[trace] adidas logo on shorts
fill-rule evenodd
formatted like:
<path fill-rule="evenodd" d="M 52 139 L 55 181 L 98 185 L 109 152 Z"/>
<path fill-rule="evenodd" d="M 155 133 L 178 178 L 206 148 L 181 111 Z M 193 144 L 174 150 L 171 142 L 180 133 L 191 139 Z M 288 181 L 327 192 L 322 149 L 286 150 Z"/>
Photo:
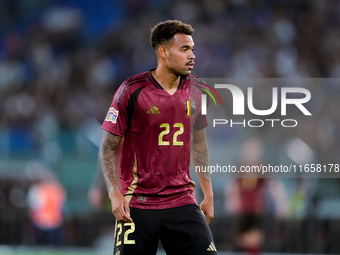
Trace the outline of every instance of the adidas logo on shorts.
<path fill-rule="evenodd" d="M 213 242 L 211 242 L 211 243 L 207 249 L 207 251 L 217 251 L 217 250 Z"/>

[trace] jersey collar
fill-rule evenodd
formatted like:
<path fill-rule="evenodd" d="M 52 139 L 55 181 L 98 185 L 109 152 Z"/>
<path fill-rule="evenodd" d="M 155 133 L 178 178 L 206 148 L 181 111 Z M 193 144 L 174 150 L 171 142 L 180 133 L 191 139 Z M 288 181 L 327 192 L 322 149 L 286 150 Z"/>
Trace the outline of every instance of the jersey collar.
<path fill-rule="evenodd" d="M 152 84 L 158 89 L 164 90 L 164 89 L 157 81 L 153 76 L 151 72 L 152 71 L 156 69 L 157 68 L 152 68 L 154 69 L 150 69 L 147 73 L 149 79 Z M 179 84 L 177 88 L 177 90 L 182 89 L 185 83 L 186 79 L 187 76 L 180 76 L 180 80 Z"/>

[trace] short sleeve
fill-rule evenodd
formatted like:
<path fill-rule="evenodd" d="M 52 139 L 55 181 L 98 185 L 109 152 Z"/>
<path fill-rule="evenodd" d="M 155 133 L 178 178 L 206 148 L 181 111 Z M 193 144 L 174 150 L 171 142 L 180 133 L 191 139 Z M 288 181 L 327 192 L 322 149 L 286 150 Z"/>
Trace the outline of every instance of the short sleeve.
<path fill-rule="evenodd" d="M 208 122 L 206 118 L 206 115 L 203 115 L 200 113 L 197 118 L 194 125 L 193 129 L 195 130 L 199 130 L 204 128 L 208 126 Z"/>
<path fill-rule="evenodd" d="M 113 134 L 120 136 L 124 136 L 125 133 L 128 127 L 128 123 L 127 110 L 128 101 L 126 97 L 126 93 L 123 93 L 124 87 L 124 85 L 121 85 L 114 95 L 113 99 L 107 114 L 101 128 Z"/>
<path fill-rule="evenodd" d="M 201 107 L 199 107 L 199 113 L 193 127 L 194 130 L 199 130 L 207 127 L 208 126 L 208 122 L 206 116 L 201 114 Z M 201 106 L 202 94 L 207 94 L 204 91 L 200 90 L 199 91 L 200 93 L 198 97 L 199 101 L 199 106 Z M 207 98 L 207 107 L 208 109 L 210 103 L 210 99 L 208 96 Z M 208 90 L 210 89 L 206 87 L 205 89 Z"/>

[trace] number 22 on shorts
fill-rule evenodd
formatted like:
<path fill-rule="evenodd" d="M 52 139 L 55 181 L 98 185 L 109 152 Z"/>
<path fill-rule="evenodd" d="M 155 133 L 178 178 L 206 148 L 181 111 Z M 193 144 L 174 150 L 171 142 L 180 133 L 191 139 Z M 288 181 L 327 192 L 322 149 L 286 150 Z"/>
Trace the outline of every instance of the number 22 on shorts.
<path fill-rule="evenodd" d="M 124 233 L 123 244 L 135 244 L 135 240 L 133 240 L 129 239 L 129 234 L 133 233 L 135 230 L 135 224 L 133 223 L 124 223 L 124 227 L 130 227 L 130 229 L 126 229 Z M 122 223 L 118 223 L 117 226 L 117 230 L 116 230 L 117 235 L 116 240 L 116 246 L 118 246 L 122 244 L 122 242 L 120 239 L 120 237 L 123 231 L 123 227 Z"/>

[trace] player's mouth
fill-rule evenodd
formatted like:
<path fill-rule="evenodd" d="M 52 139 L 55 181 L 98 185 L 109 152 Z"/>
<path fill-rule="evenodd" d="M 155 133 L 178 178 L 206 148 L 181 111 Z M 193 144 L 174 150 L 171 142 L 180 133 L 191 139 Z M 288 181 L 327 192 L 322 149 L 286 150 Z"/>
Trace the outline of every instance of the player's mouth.
<path fill-rule="evenodd" d="M 189 61 L 191 62 L 186 63 L 186 67 L 187 66 L 192 69 L 194 65 L 194 62 L 193 61 Z"/>

